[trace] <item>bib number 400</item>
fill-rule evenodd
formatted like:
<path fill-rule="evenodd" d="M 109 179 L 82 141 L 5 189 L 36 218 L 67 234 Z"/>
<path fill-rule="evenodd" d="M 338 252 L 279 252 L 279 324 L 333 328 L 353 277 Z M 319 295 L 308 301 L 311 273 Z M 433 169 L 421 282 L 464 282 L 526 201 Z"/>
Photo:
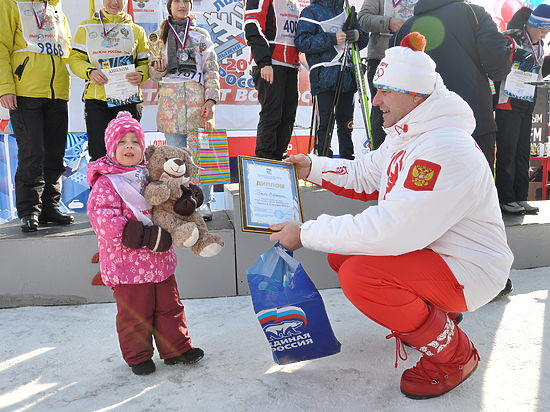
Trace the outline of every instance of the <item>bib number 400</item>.
<path fill-rule="evenodd" d="M 40 48 L 40 53 L 45 54 L 60 56 L 63 56 L 64 54 L 61 44 L 53 44 L 49 42 L 43 43 L 40 42 L 36 44 Z"/>
<path fill-rule="evenodd" d="M 296 31 L 297 25 L 297 21 L 287 20 L 284 25 L 282 29 L 290 33 L 295 33 Z"/>

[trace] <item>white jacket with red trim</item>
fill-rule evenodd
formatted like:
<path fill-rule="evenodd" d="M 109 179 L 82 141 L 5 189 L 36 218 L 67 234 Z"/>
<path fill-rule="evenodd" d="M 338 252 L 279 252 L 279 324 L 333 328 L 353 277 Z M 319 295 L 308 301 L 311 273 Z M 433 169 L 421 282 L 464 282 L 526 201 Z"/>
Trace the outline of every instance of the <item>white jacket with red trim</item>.
<path fill-rule="evenodd" d="M 442 256 L 460 284 L 464 286 L 464 293 L 468 309 L 472 311 L 488 302 L 502 290 L 509 275 L 513 257 L 507 241 L 492 175 L 485 158 L 470 135 L 476 125 L 471 109 L 460 97 L 446 88 L 438 74 L 438 81 L 434 93 L 391 128 L 386 129 L 387 138 L 379 149 L 356 161 L 311 156 L 313 165 L 307 179 L 339 195 L 366 200 L 378 199 L 378 205 L 369 207 L 357 215 L 330 216 L 324 215 L 303 224 L 301 230 L 301 241 L 304 247 L 324 252 L 353 255 L 398 255 L 426 248 L 431 249 Z"/>
<path fill-rule="evenodd" d="M 261 68 L 267 65 L 276 64 L 286 66 L 299 66 L 298 51 L 294 44 L 295 33 L 300 12 L 298 0 L 245 0 L 245 7 L 244 28 L 245 36 L 255 62 Z"/>

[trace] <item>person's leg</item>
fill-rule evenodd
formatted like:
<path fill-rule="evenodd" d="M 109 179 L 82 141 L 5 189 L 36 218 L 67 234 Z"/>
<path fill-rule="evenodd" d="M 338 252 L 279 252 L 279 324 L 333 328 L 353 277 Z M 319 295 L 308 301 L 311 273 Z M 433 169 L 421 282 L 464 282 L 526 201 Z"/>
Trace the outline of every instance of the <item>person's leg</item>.
<path fill-rule="evenodd" d="M 187 134 L 180 134 L 164 133 L 167 145 L 179 147 L 187 147 Z"/>
<path fill-rule="evenodd" d="M 317 155 L 322 155 L 322 151 L 324 147 L 327 134 L 329 119 L 333 110 L 334 96 L 334 92 L 329 91 L 320 93 L 317 96 L 317 104 L 319 115 L 319 122 L 315 142 L 315 150 Z M 330 141 L 326 155 L 328 157 L 332 157 L 333 153 L 330 147 Z"/>
<path fill-rule="evenodd" d="M 283 104 L 285 92 L 285 82 L 281 83 L 281 72 L 277 66 L 273 66 L 274 76 L 274 82 L 271 84 L 261 78 L 259 68 L 255 69 L 253 75 L 254 77 L 255 87 L 258 92 L 258 100 L 261 106 L 257 131 L 255 154 L 258 157 L 281 160 L 277 158 L 277 130 L 281 123 L 281 118 L 283 110 Z"/>
<path fill-rule="evenodd" d="M 204 201 L 203 204 L 206 205 L 210 206 L 212 202 L 214 197 L 213 192 L 214 194 L 214 185 L 210 184 L 206 185 L 201 184 L 200 187 L 203 192 L 204 197 Z"/>
<path fill-rule="evenodd" d="M 106 155 L 104 136 L 108 124 L 114 117 L 114 116 L 110 108 L 108 107 L 107 102 L 93 99 L 87 99 L 85 102 L 85 120 L 88 139 L 88 151 L 92 161 L 96 160 Z"/>
<path fill-rule="evenodd" d="M 47 101 L 44 106 L 44 190 L 41 197 L 42 205 L 42 210 L 38 220 L 42 223 L 52 222 L 57 224 L 66 225 L 73 223 L 74 219 L 72 215 L 61 213 L 58 208 L 58 203 L 61 197 L 60 182 L 60 177 L 66 169 L 63 162 L 66 146 L 68 127 L 68 110 L 67 101 L 58 99 Z"/>
<path fill-rule="evenodd" d="M 501 110 L 497 109 L 495 112 L 495 119 L 497 124 L 498 130 L 496 134 L 497 151 L 496 176 L 496 186 L 500 203 L 509 203 L 517 201 L 514 191 L 514 181 L 516 174 L 516 154 L 520 135 L 521 115 L 517 112 L 509 110 Z"/>
<path fill-rule="evenodd" d="M 475 369 L 479 360 L 476 350 L 466 335 L 447 315 L 447 311 L 460 312 L 467 310 L 462 288 L 442 258 L 432 250 L 421 250 L 398 256 L 351 256 L 329 255 L 329 261 L 332 267 L 337 269 L 343 292 L 350 301 L 365 315 L 392 331 L 388 337 L 398 337 L 398 349 L 401 340 L 418 349 L 424 355 L 416 366 L 405 371 L 401 379 L 401 390 L 407 396 L 414 398 L 425 398 L 438 396 L 454 388 L 469 376 Z"/>
<path fill-rule="evenodd" d="M 346 257 L 339 255 L 329 255 L 329 262 L 337 271 L 343 291 L 351 302 L 361 311 L 376 322 L 393 331 L 406 332 L 414 330 L 424 323 L 429 313 L 427 302 L 447 312 L 462 312 L 467 310 L 462 291 L 462 286 L 458 284 L 444 260 L 434 252 L 429 250 L 422 250 L 398 256 L 356 256 Z"/>
<path fill-rule="evenodd" d="M 122 111 L 127 111 L 131 114 L 133 118 L 139 121 L 140 121 L 142 117 L 143 105 L 142 103 L 134 103 L 126 105 L 118 106 L 111 108 L 112 114 L 113 112 L 112 118 L 116 118 L 117 114 Z"/>
<path fill-rule="evenodd" d="M 156 304 L 155 308 L 153 324 L 153 332 L 157 349 L 162 360 L 176 357 L 193 348 L 193 344 L 189 335 L 183 304 L 181 303 L 176 281 L 174 275 L 162 282 L 154 284 L 155 292 L 155 300 Z"/>
<path fill-rule="evenodd" d="M 10 111 L 10 117 L 18 148 L 18 164 L 15 176 L 15 184 L 16 206 L 19 218 L 22 219 L 22 230 L 26 232 L 36 231 L 38 227 L 38 216 L 41 211 L 41 198 L 44 188 L 43 166 L 44 162 L 44 99 L 21 97 L 17 97 L 17 108 Z"/>
<path fill-rule="evenodd" d="M 530 145 L 531 145 L 532 113 L 530 112 L 523 113 L 520 125 L 516 151 L 516 164 L 514 184 L 513 190 L 514 190 L 516 201 L 526 201 L 528 196 L 529 180 Z"/>
<path fill-rule="evenodd" d="M 370 114 L 373 144 L 375 146 L 370 150 L 375 150 L 384 142 L 386 134 L 383 129 L 383 118 L 381 110 L 378 106 L 371 106 L 371 112 Z M 367 62 L 367 78 L 369 86 L 371 97 L 371 104 L 373 99 L 376 94 L 377 90 L 374 86 L 373 79 L 380 61 L 376 59 L 369 59 Z"/>
<path fill-rule="evenodd" d="M 339 154 L 340 158 L 354 160 L 354 149 L 352 140 L 354 105 L 354 98 L 355 92 L 351 92 L 341 93 L 337 107 L 335 117 L 336 115 L 337 130 L 339 145 Z"/>
<path fill-rule="evenodd" d="M 280 161 L 286 151 L 291 138 L 295 120 L 298 103 L 298 70 L 290 67 L 281 67 L 278 69 L 283 75 L 283 80 L 285 83 L 281 119 L 276 135 L 277 137 L 276 156 Z"/>
<path fill-rule="evenodd" d="M 130 284 L 118 285 L 114 287 L 114 297 L 117 305 L 116 326 L 120 348 L 124 359 L 129 366 L 137 366 L 152 359 L 154 349 L 152 343 L 152 332 L 155 303 L 155 284 L 151 283 L 144 284 Z"/>
<path fill-rule="evenodd" d="M 183 305 L 180 298 L 175 277 L 176 276 L 172 276 L 164 281 L 156 284 L 156 303 L 154 323 L 154 332 L 155 340 L 159 353 L 165 364 L 172 365 L 179 363 L 191 364 L 197 362 L 203 358 L 204 352 L 202 349 L 194 347 L 188 333 L 187 323 Z"/>

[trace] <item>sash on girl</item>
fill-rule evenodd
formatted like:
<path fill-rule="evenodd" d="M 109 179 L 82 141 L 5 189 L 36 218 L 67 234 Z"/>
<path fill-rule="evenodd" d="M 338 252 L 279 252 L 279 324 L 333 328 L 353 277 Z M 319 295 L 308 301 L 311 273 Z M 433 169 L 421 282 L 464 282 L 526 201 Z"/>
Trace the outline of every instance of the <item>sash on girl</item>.
<path fill-rule="evenodd" d="M 139 169 L 119 174 L 111 174 L 107 175 L 113 186 L 125 203 L 132 211 L 138 220 L 148 227 L 154 225 L 151 218 L 152 206 L 142 195 L 147 179 L 148 171 L 144 168 Z"/>

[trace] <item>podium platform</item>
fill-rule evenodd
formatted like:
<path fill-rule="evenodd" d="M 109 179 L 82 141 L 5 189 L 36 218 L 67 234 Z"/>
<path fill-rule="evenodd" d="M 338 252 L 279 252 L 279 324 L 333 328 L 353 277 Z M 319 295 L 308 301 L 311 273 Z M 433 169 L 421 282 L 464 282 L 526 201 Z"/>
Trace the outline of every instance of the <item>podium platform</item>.
<path fill-rule="evenodd" d="M 0 308 L 37 305 L 87 304 L 113 301 L 111 289 L 103 286 L 92 286 L 90 282 L 93 276 L 99 269 L 99 265 L 90 263 L 91 256 L 97 251 L 97 240 L 85 214 L 76 214 L 76 224 L 67 227 L 53 226 L 40 227 L 37 233 L 24 234 L 20 231 L 18 220 L 0 226 Z M 267 235 L 242 232 L 240 220 L 240 198 L 237 184 L 225 185 L 225 203 L 227 210 L 214 212 L 214 220 L 207 225 L 210 231 L 220 234 L 226 245 L 220 254 L 212 258 L 195 257 L 190 250 L 176 249 L 178 264 L 176 275 L 182 298 L 199 298 L 244 295 L 249 294 L 245 272 L 261 254 L 273 246 Z M 550 266 L 550 255 L 547 248 L 550 243 L 550 201 L 533 202 L 542 210 L 537 216 L 515 216 L 505 215 L 504 219 L 509 243 L 515 256 L 514 268 L 519 269 Z M 315 186 L 304 186 L 300 188 L 305 220 L 312 219 L 323 213 L 333 214 L 358 213 L 375 202 L 365 202 L 339 197 Z M 329 267 L 324 253 L 301 249 L 294 254 L 300 261 L 319 289 L 339 287 L 337 276 Z"/>

